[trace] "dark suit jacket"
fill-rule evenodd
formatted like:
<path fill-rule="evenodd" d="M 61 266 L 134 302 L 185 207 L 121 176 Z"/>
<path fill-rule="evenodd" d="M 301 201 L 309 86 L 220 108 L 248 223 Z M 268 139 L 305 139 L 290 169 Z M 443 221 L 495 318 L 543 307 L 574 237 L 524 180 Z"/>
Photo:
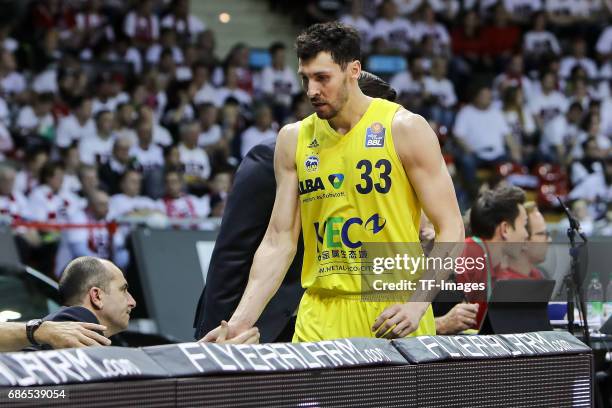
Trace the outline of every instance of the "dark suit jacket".
<path fill-rule="evenodd" d="M 97 317 L 92 312 L 86 308 L 81 306 L 74 306 L 70 307 L 62 307 L 57 311 L 46 316 L 41 320 L 47 321 L 62 322 L 69 321 L 89 323 L 99 324 Z M 24 351 L 52 350 L 52 347 L 44 343 L 41 347 L 34 346 L 30 346 L 24 349 Z M 96 331 L 100 334 L 103 335 L 103 332 Z"/>
<path fill-rule="evenodd" d="M 198 339 L 219 325 L 221 320 L 228 320 L 238 305 L 247 283 L 253 257 L 266 231 L 274 203 L 276 187 L 273 164 L 275 141 L 273 140 L 254 146 L 243 160 L 236 174 L 232 191 L 227 201 L 222 222 L 210 263 L 206 284 L 199 301 L 194 324 L 196 329 L 195 336 Z M 298 244 L 298 251 L 278 291 L 268 304 L 256 324 L 260 331 L 261 342 L 274 342 L 285 326 L 298 306 L 303 291 L 300 280 L 303 252 L 302 238 Z"/>

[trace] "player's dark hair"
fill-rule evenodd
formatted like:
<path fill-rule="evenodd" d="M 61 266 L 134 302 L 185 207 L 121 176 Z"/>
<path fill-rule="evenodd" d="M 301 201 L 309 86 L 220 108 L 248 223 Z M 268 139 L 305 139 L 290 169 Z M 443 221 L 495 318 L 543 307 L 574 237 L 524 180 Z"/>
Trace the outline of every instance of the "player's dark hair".
<path fill-rule="evenodd" d="M 379 77 L 367 71 L 361 71 L 361 73 L 358 82 L 359 87 L 364 94 L 371 97 L 384 99 L 394 102 L 397 96 L 397 92 L 385 81 Z"/>
<path fill-rule="evenodd" d="M 69 263 L 62 275 L 59 282 L 59 292 L 62 304 L 65 306 L 72 306 L 80 304 L 81 300 L 91 287 L 98 287 L 107 291 L 112 277 L 102 261 L 94 257 L 86 256 L 77 258 Z"/>
<path fill-rule="evenodd" d="M 514 186 L 501 186 L 493 190 L 487 190 L 482 193 L 471 208 L 470 217 L 470 225 L 472 234 L 483 239 L 489 239 L 493 237 L 496 227 L 505 221 L 515 227 L 515 222 L 519 214 L 519 204 L 524 204 L 525 200 L 525 193 L 521 188 Z"/>
<path fill-rule="evenodd" d="M 333 61 L 345 70 L 347 64 L 361 58 L 360 45 L 360 38 L 358 32 L 352 27 L 336 22 L 314 24 L 309 27 L 297 37 L 295 44 L 298 58 L 305 62 L 315 57 L 321 52 L 330 52 Z"/>

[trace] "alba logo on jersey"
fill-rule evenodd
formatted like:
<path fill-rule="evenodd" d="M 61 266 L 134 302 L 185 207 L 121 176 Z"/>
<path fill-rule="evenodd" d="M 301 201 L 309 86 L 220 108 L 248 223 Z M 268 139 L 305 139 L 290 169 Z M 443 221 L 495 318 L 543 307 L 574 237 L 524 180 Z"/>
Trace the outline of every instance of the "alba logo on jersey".
<path fill-rule="evenodd" d="M 339 189 L 342 185 L 344 180 L 344 176 L 345 175 L 337 173 L 339 174 L 332 174 L 328 176 L 328 179 L 330 183 L 335 189 Z"/>
<path fill-rule="evenodd" d="M 318 222 L 314 222 L 314 226 L 317 238 L 319 244 L 324 244 L 329 248 L 337 248 L 346 247 L 352 249 L 358 248 L 362 245 L 362 241 L 355 239 L 356 229 L 360 227 L 370 232 L 375 235 L 381 232 L 384 228 L 386 224 L 386 220 L 377 213 L 375 213 L 364 222 L 362 218 L 358 217 L 353 217 L 345 220 L 343 217 L 329 217 L 322 225 Z M 363 231 L 360 235 L 364 236 Z"/>
<path fill-rule="evenodd" d="M 299 182 L 298 188 L 300 196 L 301 195 L 314 192 L 325 189 L 322 179 L 319 177 L 312 179 L 307 179 Z"/>

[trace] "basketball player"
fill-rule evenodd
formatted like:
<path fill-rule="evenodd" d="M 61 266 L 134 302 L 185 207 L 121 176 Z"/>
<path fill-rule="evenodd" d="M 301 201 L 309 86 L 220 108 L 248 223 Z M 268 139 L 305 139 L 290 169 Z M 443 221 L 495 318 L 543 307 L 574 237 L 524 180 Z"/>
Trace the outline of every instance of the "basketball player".
<path fill-rule="evenodd" d="M 313 25 L 296 39 L 300 76 L 315 113 L 302 121 L 283 127 L 278 135 L 275 155 L 276 199 L 267 231 L 255 255 L 247 286 L 240 302 L 229 323 L 229 338 L 238 335 L 253 326 L 267 303 L 279 286 L 294 256 L 301 227 L 304 240 L 304 258 L 302 268 L 302 286 L 307 289 L 299 305 L 294 341 L 308 341 L 352 337 L 404 337 L 410 334 L 435 334 L 434 321 L 429 302 L 366 302 L 361 299 L 360 274 L 336 273 L 360 262 L 358 254 L 362 242 L 419 242 L 419 220 L 422 207 L 435 227 L 439 242 L 461 242 L 464 238 L 463 225 L 451 180 L 444 163 L 436 136 L 425 120 L 394 103 L 364 95 L 357 84 L 361 71 L 359 37 L 354 29 L 335 22 Z M 219 326 L 204 337 L 204 341 L 214 341 L 221 330 Z"/>

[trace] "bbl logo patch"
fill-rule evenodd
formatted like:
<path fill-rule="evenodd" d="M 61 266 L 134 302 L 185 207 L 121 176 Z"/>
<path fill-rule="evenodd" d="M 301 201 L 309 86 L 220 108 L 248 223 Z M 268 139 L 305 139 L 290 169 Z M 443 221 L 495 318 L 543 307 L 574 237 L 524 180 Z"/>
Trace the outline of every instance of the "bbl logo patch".
<path fill-rule="evenodd" d="M 366 131 L 365 146 L 366 148 L 377 147 L 384 147 L 385 128 L 378 122 L 374 122 Z"/>
<path fill-rule="evenodd" d="M 344 180 L 344 175 L 342 174 L 332 174 L 328 176 L 329 183 L 330 182 L 335 189 L 339 189 L 342 185 Z"/>
<path fill-rule="evenodd" d="M 305 164 L 305 168 L 307 172 L 314 172 L 318 170 L 319 160 L 318 156 L 314 155 L 312 155 L 307 157 L 304 164 Z"/>

